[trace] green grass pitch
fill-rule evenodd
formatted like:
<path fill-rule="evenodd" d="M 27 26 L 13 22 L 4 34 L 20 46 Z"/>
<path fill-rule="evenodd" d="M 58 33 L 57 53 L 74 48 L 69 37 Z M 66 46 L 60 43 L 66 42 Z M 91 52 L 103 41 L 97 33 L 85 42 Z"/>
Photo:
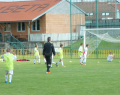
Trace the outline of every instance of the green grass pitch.
<path fill-rule="evenodd" d="M 53 68 L 49 69 L 51 70 L 51 73 L 50 74 L 46 74 L 46 67 L 43 61 L 43 59 L 41 59 L 41 63 L 43 63 L 40 65 L 36 63 L 34 66 L 33 61 L 33 60 L 32 58 L 30 62 L 14 62 L 14 73 L 13 77 L 12 84 L 7 83 L 4 83 L 4 73 L 5 75 L 4 67 L 4 63 L 2 62 L 0 62 L 0 95 L 120 95 L 120 86 L 119 88 L 120 82 L 120 63 L 118 63 L 119 59 L 114 59 L 113 62 L 107 62 L 106 59 L 87 59 L 87 65 L 80 65 L 79 63 L 79 59 L 64 59 L 64 63 L 66 67 L 62 67 L 61 64 L 57 68 L 53 63 Z M 54 59 L 55 62 L 59 60 L 58 59 Z"/>

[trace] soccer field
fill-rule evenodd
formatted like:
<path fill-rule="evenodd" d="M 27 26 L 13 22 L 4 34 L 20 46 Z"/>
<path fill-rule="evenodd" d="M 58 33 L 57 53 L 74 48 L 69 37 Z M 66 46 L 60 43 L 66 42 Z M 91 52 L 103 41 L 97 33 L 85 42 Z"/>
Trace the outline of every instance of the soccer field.
<path fill-rule="evenodd" d="M 4 77 L 5 73 L 4 68 L 4 63 L 2 62 L 0 62 L 0 95 L 120 95 L 120 90 L 119 86 L 120 82 L 120 63 L 118 63 L 119 59 L 114 59 L 113 62 L 110 63 L 105 60 L 107 59 L 88 59 L 87 61 L 87 65 L 80 65 L 79 63 L 79 59 L 64 59 L 64 63 L 66 67 L 62 67 L 61 64 L 57 68 L 53 63 L 53 68 L 49 69 L 51 70 L 51 73 L 50 74 L 46 74 L 46 67 L 43 61 L 43 59 L 41 59 L 41 65 L 37 64 L 34 65 L 33 63 L 33 59 L 32 58 L 30 62 L 14 62 L 14 73 L 13 77 L 12 84 L 7 83 L 4 83 Z M 57 60 L 59 59 L 54 59 L 55 62 L 59 61 Z"/>

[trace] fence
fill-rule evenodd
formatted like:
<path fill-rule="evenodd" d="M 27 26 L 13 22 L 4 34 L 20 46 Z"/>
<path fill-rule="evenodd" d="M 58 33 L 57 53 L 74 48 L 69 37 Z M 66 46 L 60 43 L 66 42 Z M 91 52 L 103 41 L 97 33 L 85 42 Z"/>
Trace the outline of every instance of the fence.
<path fill-rule="evenodd" d="M 76 38 L 76 42 L 78 43 L 72 44 L 72 38 L 74 37 L 73 33 L 75 32 L 78 33 L 78 37 L 81 37 L 83 33 L 81 31 L 79 35 L 79 32 L 79 30 L 78 32 L 77 27 L 81 26 L 85 26 L 87 28 L 119 28 L 120 26 L 120 10 L 119 8 L 120 4 L 117 3 L 120 3 L 118 0 L 67 0 L 70 1 L 70 22 L 71 30 L 70 28 L 71 32 L 71 57 L 74 57 L 72 53 L 73 53 L 72 50 L 76 49 L 80 46 L 78 45 L 83 42 L 83 39 L 79 39 L 77 40 Z M 117 55 L 116 57 L 120 57 L 119 56 L 117 53 L 118 51 L 119 53 L 119 47 L 116 48 L 117 45 L 118 47 L 118 43 L 116 46 L 116 44 L 111 46 L 111 44 L 109 43 L 102 45 L 103 45 L 103 48 L 98 48 L 97 54 L 99 51 L 99 56 L 96 57 L 101 58 L 105 58 L 109 51 L 115 51 L 113 52 L 117 51 L 116 53 Z M 73 4 L 77 6 L 81 11 L 82 9 L 82 12 L 81 13 L 75 10 L 74 9 Z M 94 54 L 89 55 L 89 58 L 97 58 L 95 57 L 96 55 L 96 51 L 95 49 Z M 111 48 L 106 48 L 106 46 L 109 47 L 113 47 L 112 49 L 114 50 L 111 50 Z M 106 52 L 106 54 L 103 53 Z M 118 34 L 120 33 L 115 33 Z M 101 53 L 102 51 L 102 55 Z M 83 16 L 80 16 L 81 15 Z M 97 31 L 96 32 L 97 34 Z"/>
<path fill-rule="evenodd" d="M 17 35 L 13 34 L 14 35 L 8 34 L 1 34 L 0 32 L 0 42 L 8 42 L 9 41 L 16 42 L 16 40 L 18 40 L 22 42 L 27 41 L 28 41 L 28 39 L 27 35 L 23 34 L 15 34 Z M 13 37 L 14 37 L 14 38 L 13 39 Z"/>
<path fill-rule="evenodd" d="M 25 58 L 29 59 L 33 59 L 34 57 L 34 48 L 30 47 L 32 48 L 28 48 L 24 49 L 25 48 L 21 49 L 11 49 L 11 52 L 15 52 L 15 54 L 16 54 L 18 59 Z M 113 52 L 115 54 L 115 58 L 120 58 L 120 49 L 100 49 L 98 50 L 99 56 L 98 58 L 107 58 L 108 54 L 111 52 Z M 71 52 L 70 48 L 65 48 L 63 49 L 64 57 L 65 58 L 70 58 L 71 56 Z M 78 49 L 73 49 L 72 53 L 73 55 L 72 54 L 73 58 L 79 58 L 78 55 Z M 88 55 L 88 58 L 96 58 L 96 53 L 97 55 L 96 50 L 93 52 L 92 53 L 89 57 Z M 43 51 L 42 47 L 40 48 L 38 48 L 38 50 L 40 54 L 41 58 L 43 58 L 42 51 Z M 0 54 L 2 55 L 4 51 L 5 53 L 6 49 L 4 48 L 0 48 Z M 57 54 L 56 52 L 56 56 L 53 58 L 58 58 Z"/>

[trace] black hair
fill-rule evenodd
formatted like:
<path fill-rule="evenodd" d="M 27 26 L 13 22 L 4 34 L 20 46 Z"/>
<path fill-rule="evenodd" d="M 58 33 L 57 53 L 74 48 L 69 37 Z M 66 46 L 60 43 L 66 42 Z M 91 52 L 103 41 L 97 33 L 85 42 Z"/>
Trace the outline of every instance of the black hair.
<path fill-rule="evenodd" d="M 8 52 L 11 52 L 11 49 L 9 48 L 8 47 L 6 51 Z"/>
<path fill-rule="evenodd" d="M 64 46 L 62 45 L 64 44 L 60 44 L 60 47 Z"/>
<path fill-rule="evenodd" d="M 83 43 L 79 44 L 82 45 L 83 45 Z"/>
<path fill-rule="evenodd" d="M 38 45 L 35 45 L 36 48 Z"/>
<path fill-rule="evenodd" d="M 48 37 L 47 40 L 48 42 L 51 41 L 51 37 Z"/>
<path fill-rule="evenodd" d="M 109 53 L 112 54 L 112 52 Z"/>
<path fill-rule="evenodd" d="M 88 47 L 90 45 L 88 44 L 85 46 Z"/>

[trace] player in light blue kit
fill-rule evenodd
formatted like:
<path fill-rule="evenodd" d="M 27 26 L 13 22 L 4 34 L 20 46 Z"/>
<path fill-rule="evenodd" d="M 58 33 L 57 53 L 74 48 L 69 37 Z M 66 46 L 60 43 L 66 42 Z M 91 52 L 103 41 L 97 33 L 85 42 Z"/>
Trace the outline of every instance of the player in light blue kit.
<path fill-rule="evenodd" d="M 109 56 L 108 54 L 107 60 L 108 62 L 112 62 L 112 61 L 115 56 L 116 55 L 111 53 L 113 52 L 110 52 Z"/>

